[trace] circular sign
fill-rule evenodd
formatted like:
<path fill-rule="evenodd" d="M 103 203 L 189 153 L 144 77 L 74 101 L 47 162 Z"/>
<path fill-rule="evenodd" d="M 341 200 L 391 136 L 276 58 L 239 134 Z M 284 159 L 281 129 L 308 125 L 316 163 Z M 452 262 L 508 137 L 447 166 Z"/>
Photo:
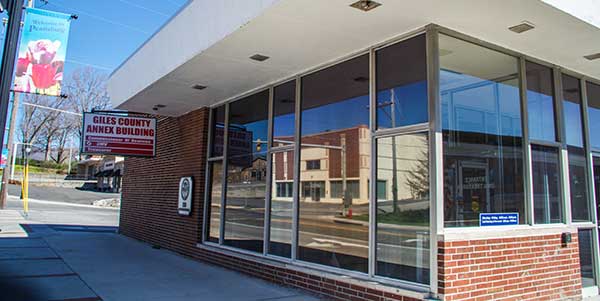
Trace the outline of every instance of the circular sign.
<path fill-rule="evenodd" d="M 190 188 L 191 184 L 189 179 L 188 178 L 184 178 L 181 184 L 181 195 L 182 199 L 187 200 L 189 196 L 190 192 Z"/>

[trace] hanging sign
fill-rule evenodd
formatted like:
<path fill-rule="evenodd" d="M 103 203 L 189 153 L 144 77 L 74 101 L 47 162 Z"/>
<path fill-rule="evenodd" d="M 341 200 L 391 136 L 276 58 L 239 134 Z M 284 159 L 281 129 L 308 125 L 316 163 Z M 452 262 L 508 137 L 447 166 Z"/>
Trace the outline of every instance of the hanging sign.
<path fill-rule="evenodd" d="M 67 45 L 70 26 L 71 15 L 44 10 L 31 8 L 27 8 L 20 44 L 13 89 L 14 91 L 19 92 L 39 94 L 53 96 L 60 96 L 63 77 L 63 73 L 66 56 Z"/>
<path fill-rule="evenodd" d="M 82 143 L 82 148 L 81 153 L 90 154 L 151 157 L 155 155 L 156 135 L 156 118 L 133 117 L 122 115 L 99 113 L 89 113 L 85 112 L 83 116 Z"/>

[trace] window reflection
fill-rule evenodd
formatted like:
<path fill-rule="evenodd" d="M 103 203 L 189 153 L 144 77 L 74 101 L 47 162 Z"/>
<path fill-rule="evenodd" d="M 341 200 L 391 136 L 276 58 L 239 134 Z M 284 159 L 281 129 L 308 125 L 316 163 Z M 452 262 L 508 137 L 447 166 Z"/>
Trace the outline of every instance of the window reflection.
<path fill-rule="evenodd" d="M 225 122 L 225 106 L 223 105 L 213 110 L 212 139 L 212 147 L 210 157 L 218 157 L 223 155 L 224 126 Z"/>
<path fill-rule="evenodd" d="M 377 231 L 377 274 L 384 276 L 421 283 L 429 283 L 429 214 L 430 210 L 429 191 L 429 163 L 428 140 L 426 133 L 422 133 L 377 139 L 377 182 L 390 187 L 384 187 L 378 196 L 376 205 L 377 215 L 376 219 Z"/>
<path fill-rule="evenodd" d="M 298 259 L 336 267 L 364 272 L 368 272 L 368 183 L 370 154 L 369 115 L 368 107 L 369 103 L 369 60 L 368 55 L 364 55 L 307 76 L 302 79 L 301 156 L 300 171 L 299 238 Z M 359 181 L 358 197 L 352 196 L 348 185 L 349 181 Z M 337 193 L 333 196 L 332 185 L 336 186 L 340 180 L 342 184 L 342 197 Z M 307 162 L 319 160 L 319 169 L 310 169 Z M 346 223 L 351 217 L 358 222 Z"/>
<path fill-rule="evenodd" d="M 284 151 L 272 154 L 272 174 L 270 228 L 269 254 L 290 258 L 291 254 L 292 231 L 294 172 L 294 151 Z M 295 122 L 296 86 L 294 80 L 274 88 L 273 103 L 273 147 L 290 146 L 294 144 Z"/>
<path fill-rule="evenodd" d="M 524 223 L 524 193 L 522 140 L 518 69 L 517 59 L 513 57 L 454 38 L 440 35 L 440 85 L 442 101 L 442 114 L 444 149 L 444 205 L 445 223 L 446 227 L 465 226 L 478 226 L 480 213 L 519 213 L 520 223 Z"/>
<path fill-rule="evenodd" d="M 262 253 L 263 243 L 264 211 L 266 187 L 266 162 L 268 121 L 267 119 L 269 92 L 265 91 L 230 104 L 228 139 L 227 174 L 226 206 L 225 211 L 224 243 L 227 245 Z"/>
<path fill-rule="evenodd" d="M 536 224 L 558 223 L 562 222 L 562 203 L 560 195 L 560 190 L 561 184 L 560 180 L 559 157 L 559 153 L 558 148 L 535 145 L 531 145 L 532 161 L 532 175 L 534 199 L 534 220 Z"/>
<path fill-rule="evenodd" d="M 600 131 L 600 85 L 595 84 L 588 82 L 587 85 L 588 116 L 589 121 L 590 143 L 591 147 L 595 148 L 600 150 Z"/>
<path fill-rule="evenodd" d="M 529 135 L 530 139 L 535 140 L 549 141 L 554 142 L 557 136 L 556 134 L 554 104 L 554 90 L 552 69 L 532 62 L 526 62 L 527 96 L 528 115 L 529 125 Z"/>
<path fill-rule="evenodd" d="M 391 128 L 427 122 L 428 120 L 427 75 L 425 36 L 421 35 L 377 51 L 376 55 L 377 69 L 377 128 Z"/>
<path fill-rule="evenodd" d="M 207 224 L 207 240 L 218 244 L 220 235 L 220 222 L 221 218 L 220 214 L 222 190 L 222 162 L 218 161 L 209 163 L 210 175 L 209 182 L 210 180 L 210 189 L 209 198 L 210 196 L 208 211 L 209 221 Z"/>
<path fill-rule="evenodd" d="M 591 215 L 590 204 L 588 194 L 587 165 L 584 147 L 583 129 L 581 105 L 582 104 L 580 83 L 579 79 L 563 74 L 562 76 L 563 98 L 563 107 L 566 131 L 566 140 L 568 147 L 569 173 L 570 193 L 572 218 L 573 222 L 580 222 L 591 221 Z"/>
<path fill-rule="evenodd" d="M 583 287 L 590 287 L 595 286 L 594 267 L 594 255 L 593 238 L 593 234 L 592 229 L 580 229 L 578 232 L 578 243 L 579 247 L 580 267 Z"/>

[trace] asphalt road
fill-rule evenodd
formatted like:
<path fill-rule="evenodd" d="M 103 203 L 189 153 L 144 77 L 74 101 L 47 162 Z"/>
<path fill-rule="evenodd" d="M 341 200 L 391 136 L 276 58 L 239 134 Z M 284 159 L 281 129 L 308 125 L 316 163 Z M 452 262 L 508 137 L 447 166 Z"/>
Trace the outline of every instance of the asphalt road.
<path fill-rule="evenodd" d="M 107 199 L 120 198 L 120 193 L 109 193 L 80 190 L 73 188 L 57 187 L 35 186 L 29 186 L 29 198 L 33 199 L 80 204 L 90 204 L 94 201 L 98 200 Z M 21 193 L 21 185 L 8 185 L 8 191 L 9 195 L 19 197 Z"/>

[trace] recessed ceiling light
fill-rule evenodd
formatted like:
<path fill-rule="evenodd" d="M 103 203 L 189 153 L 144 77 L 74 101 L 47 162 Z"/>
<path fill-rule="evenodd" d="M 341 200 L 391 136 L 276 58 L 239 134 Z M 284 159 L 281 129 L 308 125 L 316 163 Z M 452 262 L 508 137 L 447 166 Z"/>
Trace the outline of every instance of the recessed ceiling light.
<path fill-rule="evenodd" d="M 164 108 L 167 106 L 163 104 L 156 104 L 155 107 L 160 108 Z"/>
<path fill-rule="evenodd" d="M 368 0 L 360 0 L 350 5 L 352 7 L 367 12 L 381 5 L 380 3 L 374 1 Z"/>
<path fill-rule="evenodd" d="M 368 82 L 369 80 L 369 78 L 368 77 L 360 76 L 355 78 L 354 77 L 354 81 L 363 83 L 364 82 Z"/>
<path fill-rule="evenodd" d="M 203 85 L 197 84 L 196 84 L 192 86 L 193 89 L 202 90 L 206 89 L 207 87 Z"/>
<path fill-rule="evenodd" d="M 594 53 L 596 54 L 592 54 L 584 56 L 584 58 L 585 58 L 589 60 L 593 60 L 600 59 L 600 53 Z"/>
<path fill-rule="evenodd" d="M 250 57 L 250 59 L 257 61 L 262 62 L 268 59 L 269 59 L 269 57 L 264 55 L 258 54 L 256 54 Z"/>
<path fill-rule="evenodd" d="M 439 51 L 439 56 L 445 56 L 453 53 L 453 51 L 445 49 L 440 48 Z"/>
<path fill-rule="evenodd" d="M 527 21 L 522 21 L 521 23 L 510 27 L 508 29 L 516 33 L 520 33 L 519 34 L 530 30 L 535 28 L 535 25 Z"/>

